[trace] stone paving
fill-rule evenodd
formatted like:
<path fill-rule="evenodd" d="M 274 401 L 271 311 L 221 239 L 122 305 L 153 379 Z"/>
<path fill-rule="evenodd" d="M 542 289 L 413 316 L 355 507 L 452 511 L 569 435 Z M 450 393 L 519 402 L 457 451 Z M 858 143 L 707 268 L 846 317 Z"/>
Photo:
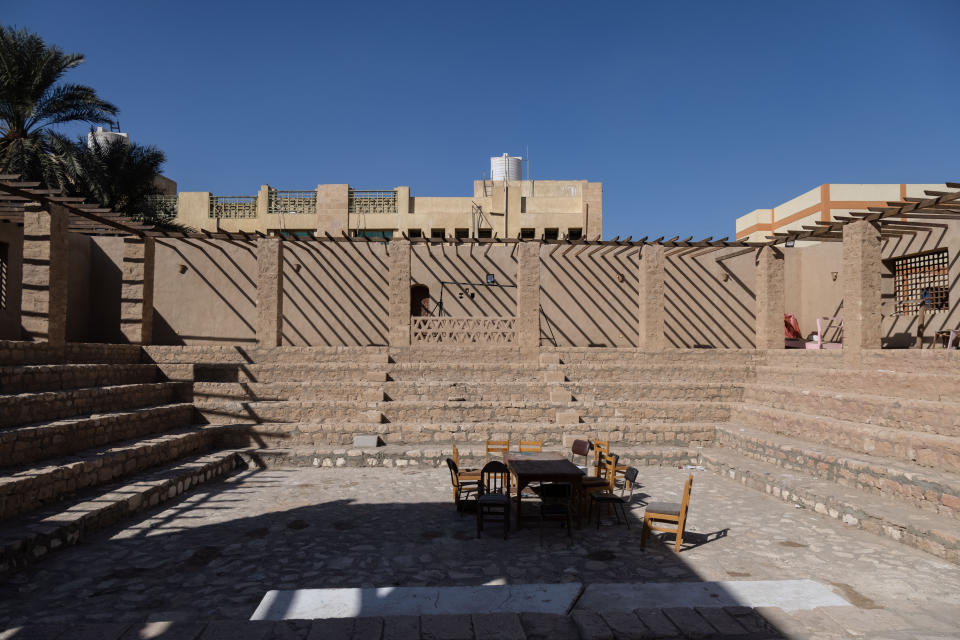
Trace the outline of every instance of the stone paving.
<path fill-rule="evenodd" d="M 447 469 L 422 467 L 403 469 L 378 468 L 245 470 L 220 483 L 202 486 L 179 501 L 159 509 L 124 528 L 104 531 L 0 582 L 0 629 L 28 623 L 133 623 L 155 621 L 246 621 L 268 589 L 578 582 L 586 583 L 793 579 L 810 578 L 831 588 L 854 606 L 787 613 L 775 609 L 764 614 L 780 628 L 805 637 L 841 638 L 853 633 L 873 637 L 954 637 L 960 627 L 960 567 L 756 492 L 709 472 L 696 470 L 686 549 L 675 555 L 671 546 L 654 541 L 645 553 L 639 549 L 639 520 L 629 529 L 611 524 L 574 529 L 572 540 L 559 528 L 546 529 L 542 548 L 536 528 L 513 531 L 506 542 L 492 530 L 477 540 L 473 515 L 458 516 L 452 502 Z M 642 469 L 642 487 L 635 492 L 632 518 L 639 518 L 646 493 L 656 500 L 677 498 L 688 471 L 650 467 Z"/>

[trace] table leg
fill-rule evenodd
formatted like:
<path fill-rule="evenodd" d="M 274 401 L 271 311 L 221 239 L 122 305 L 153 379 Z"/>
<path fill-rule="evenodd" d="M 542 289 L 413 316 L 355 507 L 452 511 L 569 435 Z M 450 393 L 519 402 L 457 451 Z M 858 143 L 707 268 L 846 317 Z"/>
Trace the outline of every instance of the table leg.
<path fill-rule="evenodd" d="M 516 512 L 516 527 L 519 531 L 522 527 L 522 502 L 521 498 L 523 489 L 530 483 L 526 480 L 521 480 L 519 476 L 517 478 Z"/>

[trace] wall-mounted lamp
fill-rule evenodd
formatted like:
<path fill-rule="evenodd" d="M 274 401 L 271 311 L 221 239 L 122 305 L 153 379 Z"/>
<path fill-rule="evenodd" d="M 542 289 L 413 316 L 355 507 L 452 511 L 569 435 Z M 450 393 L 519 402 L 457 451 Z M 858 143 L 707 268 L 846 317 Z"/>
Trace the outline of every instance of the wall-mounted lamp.
<path fill-rule="evenodd" d="M 486 276 L 486 284 L 489 285 L 494 285 L 495 283 L 495 275 L 491 273 L 487 273 Z"/>
<path fill-rule="evenodd" d="M 294 265 L 294 271 L 298 274 L 301 270 L 302 265 L 298 263 Z"/>
<path fill-rule="evenodd" d="M 785 240 L 785 247 L 789 248 L 793 248 L 795 245 L 795 240 L 792 238 Z"/>
<path fill-rule="evenodd" d="M 180 274 L 184 274 L 187 270 L 187 266 L 184 264 L 179 264 L 178 266 L 178 270 Z"/>
<path fill-rule="evenodd" d="M 831 275 L 832 281 L 836 281 L 838 277 L 838 272 L 831 272 Z"/>
<path fill-rule="evenodd" d="M 729 277 L 729 273 L 725 272 L 723 272 L 721 276 L 722 281 L 725 282 L 729 281 L 730 275 Z"/>
<path fill-rule="evenodd" d="M 622 283 L 623 281 L 624 283 L 624 275 L 621 273 L 617 273 L 616 276 L 617 281 Z"/>

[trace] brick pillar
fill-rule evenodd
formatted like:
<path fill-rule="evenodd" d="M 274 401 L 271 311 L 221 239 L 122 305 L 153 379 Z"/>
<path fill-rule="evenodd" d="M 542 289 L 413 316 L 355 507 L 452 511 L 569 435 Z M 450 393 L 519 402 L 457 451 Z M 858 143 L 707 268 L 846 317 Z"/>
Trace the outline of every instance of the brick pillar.
<path fill-rule="evenodd" d="M 283 288 L 282 281 L 283 247 L 280 238 L 260 238 L 257 243 L 257 263 L 258 269 L 257 292 L 257 317 L 256 334 L 259 347 L 275 347 L 281 345 Z"/>
<path fill-rule="evenodd" d="M 785 349 L 784 323 L 785 303 L 785 285 L 784 254 L 773 247 L 763 247 L 760 252 L 755 279 L 756 305 L 756 336 L 755 341 L 756 349 Z"/>
<path fill-rule="evenodd" d="M 389 279 L 388 340 L 390 346 L 409 346 L 411 342 L 411 317 L 410 313 L 411 297 L 411 246 L 409 240 L 399 239 L 391 239 L 388 248 Z"/>
<path fill-rule="evenodd" d="M 68 213 L 61 207 L 52 204 L 48 209 L 41 208 L 37 203 L 27 203 L 24 212 L 24 240 L 23 249 L 21 323 L 30 339 L 46 341 L 54 345 L 63 345 L 66 341 L 66 321 L 68 294 L 69 249 L 68 242 Z"/>
<path fill-rule="evenodd" d="M 843 342 L 844 360 L 858 361 L 862 349 L 879 349 L 881 345 L 881 238 L 878 230 L 871 222 L 857 221 L 843 226 L 843 262 L 841 268 L 843 280 L 843 305 L 842 316 L 844 320 Z"/>
<path fill-rule="evenodd" d="M 639 263 L 639 307 L 638 320 L 639 327 L 638 348 L 643 351 L 662 351 L 666 346 L 665 331 L 665 251 L 663 245 L 647 245 L 642 247 Z"/>
<path fill-rule="evenodd" d="M 517 345 L 522 348 L 530 348 L 539 349 L 540 343 L 540 242 L 521 242 L 517 244 L 518 256 L 517 291 L 517 313 L 515 323 L 515 333 Z"/>
<path fill-rule="evenodd" d="M 122 267 L 121 302 L 121 331 L 128 341 L 135 344 L 150 344 L 152 340 L 154 271 L 155 242 L 153 238 L 130 237 L 124 237 L 124 247 Z"/>

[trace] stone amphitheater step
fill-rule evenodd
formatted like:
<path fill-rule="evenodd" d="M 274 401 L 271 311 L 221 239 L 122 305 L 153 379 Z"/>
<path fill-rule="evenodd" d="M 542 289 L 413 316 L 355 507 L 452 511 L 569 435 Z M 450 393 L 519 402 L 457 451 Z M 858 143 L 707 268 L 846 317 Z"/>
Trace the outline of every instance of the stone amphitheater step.
<path fill-rule="evenodd" d="M 0 427 L 10 426 L 90 414 L 96 411 L 111 411 L 171 403 L 189 399 L 190 384 L 174 382 L 159 382 L 82 388 L 70 390 L 15 394 L 0 396 Z"/>
<path fill-rule="evenodd" d="M 5 468 L 0 479 L 0 521 L 35 510 L 46 504 L 62 500 L 77 491 L 126 476 L 159 464 L 168 463 L 178 458 L 206 448 L 211 444 L 214 434 L 212 428 L 194 427 L 147 438 L 110 443 L 106 446 L 88 449 L 66 457 L 56 459 L 45 465 L 25 468 Z"/>
<path fill-rule="evenodd" d="M 605 422 L 600 429 L 588 424 L 570 425 L 542 422 L 508 423 L 500 422 L 471 424 L 453 423 L 270 423 L 229 425 L 217 432 L 218 442 L 231 447 L 255 446 L 262 443 L 266 446 L 275 447 L 351 446 L 356 435 L 377 435 L 387 445 L 431 446 L 448 447 L 452 444 L 484 448 L 486 439 L 507 439 L 515 443 L 521 440 L 540 440 L 548 449 L 560 451 L 569 436 L 610 441 L 618 452 L 621 447 L 670 447 L 693 448 L 711 444 L 715 437 L 716 425 L 711 423 L 664 424 L 651 423 L 645 424 Z"/>
<path fill-rule="evenodd" d="M 756 362 L 758 357 L 757 352 L 750 350 L 726 349 L 671 349 L 666 351 L 648 352 L 635 349 L 617 348 L 558 348 L 554 349 L 542 348 L 540 357 L 544 361 L 554 353 L 560 358 L 561 363 L 569 365 L 580 363 L 625 363 L 646 365 L 675 363 L 680 364 L 719 362 L 726 364 L 751 364 Z"/>
<path fill-rule="evenodd" d="M 358 403 L 350 401 L 239 401 L 197 398 L 194 404 L 204 417 L 212 423 L 243 421 L 274 422 L 433 422 L 464 423 L 495 422 L 536 422 L 554 420 L 564 423 L 619 421 L 653 421 L 663 423 L 719 422 L 729 420 L 731 404 L 719 402 L 685 401 L 575 402 L 496 401 L 470 402 L 403 401 Z"/>
<path fill-rule="evenodd" d="M 453 454 L 450 446 L 425 446 L 412 444 L 399 444 L 365 449 L 337 446 L 327 446 L 244 449 L 243 455 L 253 463 L 269 467 L 276 466 L 370 467 L 374 466 L 395 467 L 416 466 L 445 467 L 445 460 Z M 622 463 L 637 467 L 655 466 L 700 465 L 699 448 L 665 447 L 615 447 L 614 451 L 619 455 Z M 482 467 L 485 461 L 485 450 L 483 446 L 469 445 L 458 445 L 461 464 L 463 468 Z"/>
<path fill-rule="evenodd" d="M 369 364 L 352 362 L 340 363 L 318 362 L 291 364 L 208 365 L 197 367 L 197 379 L 210 381 L 273 382 L 308 381 L 323 382 L 364 381 L 372 373 L 378 373 L 382 376 L 388 374 L 390 380 L 403 381 L 434 381 L 441 382 L 451 380 L 481 382 L 529 382 L 539 380 L 539 368 L 531 364 L 505 363 L 498 364 L 486 363 L 460 364 L 419 363 Z"/>
<path fill-rule="evenodd" d="M 953 375 L 939 374 L 926 374 L 919 376 L 915 374 L 884 370 L 860 370 L 852 372 L 826 369 L 821 371 L 812 372 L 808 370 L 779 366 L 762 366 L 757 368 L 757 378 L 767 384 L 796 389 L 820 389 L 833 390 L 840 389 L 857 394 L 876 394 L 882 391 L 885 396 L 923 400 L 957 402 L 960 397 L 960 372 Z"/>
<path fill-rule="evenodd" d="M 37 560 L 55 549 L 75 544 L 90 532 L 110 525 L 140 510 L 148 508 L 175 497 L 203 482 L 223 476 L 240 463 L 237 452 L 228 450 L 193 456 L 149 469 L 132 478 L 80 492 L 71 500 L 51 505 L 0 524 L 0 574 Z"/>
<path fill-rule="evenodd" d="M 742 386 L 722 383 L 649 382 L 599 383 L 562 383 L 526 382 L 402 381 L 364 382 L 234 382 L 198 382 L 194 384 L 194 399 L 225 399 L 249 401 L 266 400 L 302 400 L 335 399 L 357 402 L 402 401 L 424 401 L 447 402 L 508 400 L 551 401 L 557 393 L 572 394 L 573 400 L 589 402 L 601 401 L 608 402 L 629 398 L 654 398 L 662 400 L 739 401 L 742 397 Z"/>
<path fill-rule="evenodd" d="M 561 372 L 567 381 L 578 383 L 598 383 L 622 381 L 642 382 L 654 382 L 679 381 L 691 383 L 720 382 L 739 384 L 756 379 L 753 368 L 736 364 L 728 366 L 713 366 L 706 364 L 644 364 L 643 362 L 632 365 L 594 363 L 577 365 L 545 365 L 544 378 L 550 378 L 548 372 Z"/>
<path fill-rule="evenodd" d="M 7 341 L 0 341 L 0 366 L 16 366 L 46 364 L 66 364 L 73 363 L 80 364 L 87 363 L 102 364 L 106 363 L 117 364 L 123 363 L 134 364 L 141 362 L 142 347 L 135 345 L 69 343 L 64 346 L 53 346 L 43 342 Z"/>
<path fill-rule="evenodd" d="M 126 440 L 188 426 L 193 422 L 195 409 L 191 403 L 177 403 L 144 408 L 102 413 L 0 429 L 0 468 L 9 466 L 26 464 L 53 457 L 67 455 L 86 448 L 98 446 L 119 440 Z"/>
<path fill-rule="evenodd" d="M 0 394 L 14 394 L 46 391 L 67 390 L 88 387 L 96 387 L 126 384 L 155 382 L 159 380 L 157 366 L 148 364 L 120 364 L 72 364 L 32 365 L 16 367 L 0 367 Z"/>
<path fill-rule="evenodd" d="M 746 457 L 793 471 L 805 472 L 818 478 L 861 490 L 867 493 L 913 505 L 916 509 L 960 519 L 960 474 L 953 474 L 878 457 L 854 454 L 840 449 L 777 435 L 751 428 L 728 424 L 717 426 L 716 444 L 733 450 Z"/>
<path fill-rule="evenodd" d="M 729 423 L 758 428 L 764 431 L 844 449 L 852 453 L 883 457 L 953 473 L 960 473 L 960 438 L 923 432 L 891 428 L 767 407 L 748 403 L 734 404 Z"/>
<path fill-rule="evenodd" d="M 804 473 L 793 471 L 749 458 L 729 449 L 713 448 L 702 450 L 703 465 L 708 469 L 727 476 L 749 487 L 798 504 L 867 531 L 888 537 L 954 563 L 960 564 L 960 522 L 953 518 L 919 510 L 908 504 L 839 485 L 833 482 L 814 478 Z"/>
<path fill-rule="evenodd" d="M 890 428 L 926 432 L 949 436 L 960 436 L 960 402 L 919 400 L 875 394 L 838 392 L 833 390 L 811 389 L 764 384 L 746 384 L 743 397 L 744 402 L 792 412 L 850 421 Z"/>

